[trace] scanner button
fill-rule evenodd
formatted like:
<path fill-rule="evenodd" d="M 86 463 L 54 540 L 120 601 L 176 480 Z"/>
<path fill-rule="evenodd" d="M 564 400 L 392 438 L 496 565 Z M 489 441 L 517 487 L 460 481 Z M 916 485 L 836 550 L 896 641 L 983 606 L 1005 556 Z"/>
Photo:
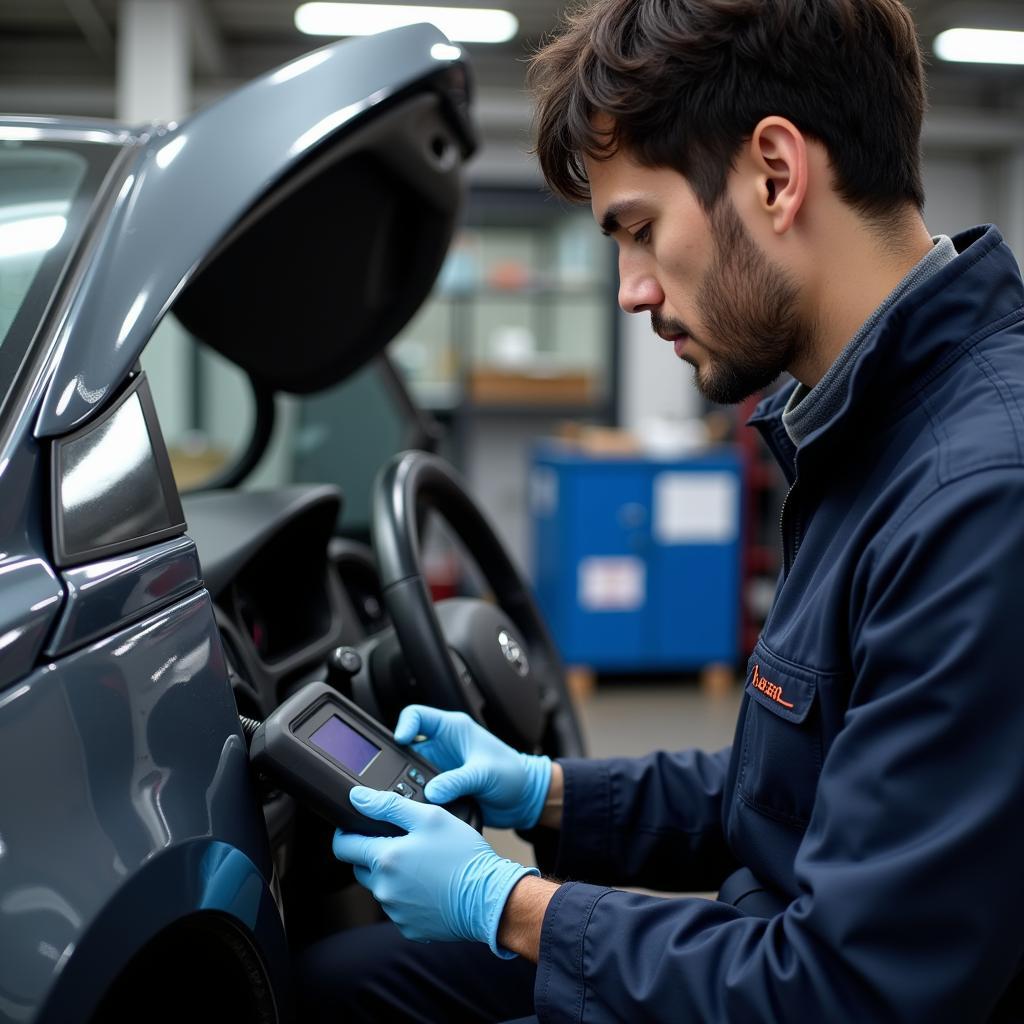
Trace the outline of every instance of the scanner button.
<path fill-rule="evenodd" d="M 394 787 L 394 791 L 403 797 L 410 798 L 413 796 L 413 788 L 400 780 Z"/>
<path fill-rule="evenodd" d="M 418 785 L 422 787 L 427 783 L 425 777 L 416 767 L 410 767 L 407 773 L 408 778 L 410 779 Z"/>

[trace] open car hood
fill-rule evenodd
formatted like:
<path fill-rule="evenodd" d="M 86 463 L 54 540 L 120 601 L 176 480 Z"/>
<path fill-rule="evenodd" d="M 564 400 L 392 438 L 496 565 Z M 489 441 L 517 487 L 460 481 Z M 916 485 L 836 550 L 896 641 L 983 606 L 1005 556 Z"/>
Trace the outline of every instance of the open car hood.
<path fill-rule="evenodd" d="M 185 327 L 269 389 L 305 393 L 332 386 L 382 349 L 405 325 L 429 294 L 451 239 L 462 197 L 462 165 L 476 145 L 468 115 L 468 80 L 461 54 L 434 26 L 419 25 L 326 46 L 261 77 L 180 124 L 150 129 L 135 136 L 108 186 L 108 196 L 78 254 L 79 266 L 50 341 L 47 388 L 36 427 L 37 436 L 64 435 L 88 419 L 123 380 L 171 304 Z"/>

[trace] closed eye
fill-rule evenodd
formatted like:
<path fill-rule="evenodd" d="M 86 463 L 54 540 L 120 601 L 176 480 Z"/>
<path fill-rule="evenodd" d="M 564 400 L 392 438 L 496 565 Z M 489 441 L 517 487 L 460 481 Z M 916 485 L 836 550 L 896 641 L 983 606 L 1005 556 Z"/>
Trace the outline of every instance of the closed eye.
<path fill-rule="evenodd" d="M 652 227 L 649 222 L 632 234 L 632 238 L 635 243 L 642 246 L 648 245 L 651 240 Z"/>

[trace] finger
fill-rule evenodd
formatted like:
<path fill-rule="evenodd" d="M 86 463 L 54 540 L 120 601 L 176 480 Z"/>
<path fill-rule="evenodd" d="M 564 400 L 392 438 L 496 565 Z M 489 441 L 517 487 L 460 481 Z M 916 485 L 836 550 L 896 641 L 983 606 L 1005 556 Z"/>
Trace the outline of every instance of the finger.
<path fill-rule="evenodd" d="M 423 793 L 431 803 L 442 804 L 450 802 L 461 796 L 468 795 L 478 795 L 483 788 L 484 778 L 478 770 L 469 766 L 462 766 L 452 770 L 440 773 L 427 783 Z"/>
<path fill-rule="evenodd" d="M 424 814 L 428 815 L 435 810 L 424 804 L 402 797 L 395 793 L 375 790 L 367 787 L 359 786 L 353 788 L 350 793 L 350 802 L 362 814 L 375 820 L 389 821 L 409 832 L 425 823 Z"/>
<path fill-rule="evenodd" d="M 406 745 L 413 741 L 417 735 L 422 734 L 428 737 L 433 736 L 443 724 L 445 712 L 427 706 L 414 704 L 408 706 L 402 710 L 394 731 L 394 735 L 396 742 L 402 745 Z"/>
<path fill-rule="evenodd" d="M 420 732 L 420 719 L 423 706 L 419 705 L 409 705 L 404 708 L 400 714 L 394 730 L 394 737 L 396 742 L 402 745 L 406 745 L 413 741 Z"/>
<path fill-rule="evenodd" d="M 380 840 L 354 833 L 346 833 L 339 829 L 335 833 L 332 843 L 332 850 L 336 859 L 361 867 L 370 868 L 374 862 L 375 844 Z"/>

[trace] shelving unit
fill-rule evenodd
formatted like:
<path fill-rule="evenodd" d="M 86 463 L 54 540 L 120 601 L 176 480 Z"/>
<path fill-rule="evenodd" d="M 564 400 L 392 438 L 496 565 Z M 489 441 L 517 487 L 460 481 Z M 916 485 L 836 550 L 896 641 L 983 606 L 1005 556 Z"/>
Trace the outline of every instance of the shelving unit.
<path fill-rule="evenodd" d="M 462 230 L 453 245 L 432 298 L 392 345 L 394 357 L 420 403 L 444 415 L 475 415 L 496 407 L 504 414 L 587 415 L 606 422 L 614 416 L 614 365 L 616 356 L 615 273 L 611 249 L 603 244 L 587 210 L 563 206 L 532 192 L 485 190 L 472 194 Z"/>

